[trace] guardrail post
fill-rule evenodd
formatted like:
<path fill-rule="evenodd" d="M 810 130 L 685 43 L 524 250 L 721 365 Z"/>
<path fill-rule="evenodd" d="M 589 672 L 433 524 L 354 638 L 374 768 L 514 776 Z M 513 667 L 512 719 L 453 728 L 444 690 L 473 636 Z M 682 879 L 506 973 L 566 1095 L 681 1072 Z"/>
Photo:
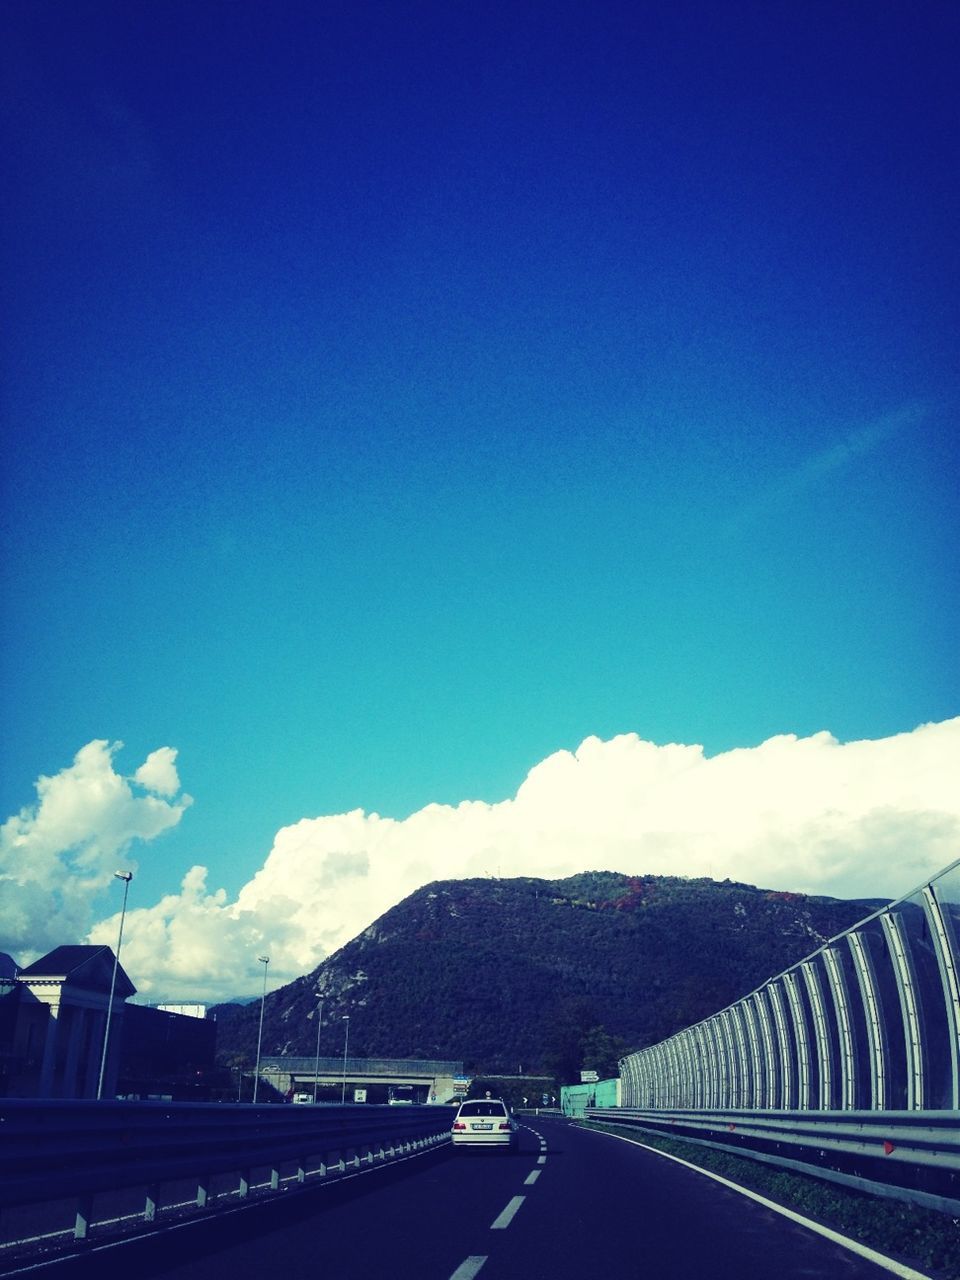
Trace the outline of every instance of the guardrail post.
<path fill-rule="evenodd" d="M 144 1213 L 144 1221 L 150 1223 L 156 1220 L 159 1198 L 159 1188 L 155 1185 L 150 1185 L 146 1191 Z"/>
<path fill-rule="evenodd" d="M 296 1176 L 298 1184 L 304 1184 L 306 1179 L 306 1161 L 305 1157 L 301 1156 L 297 1158 L 297 1174 Z"/>
<path fill-rule="evenodd" d="M 239 1173 L 238 1192 L 238 1196 L 241 1200 L 247 1198 L 249 1194 L 250 1174 L 248 1169 L 241 1169 Z"/>
<path fill-rule="evenodd" d="M 279 1187 L 280 1175 L 278 1167 L 272 1167 L 270 1177 L 270 1189 L 275 1192 Z"/>
<path fill-rule="evenodd" d="M 90 1224 L 92 1219 L 93 1199 L 92 1195 L 85 1195 L 78 1201 L 75 1221 L 74 1240 L 87 1240 Z"/>
<path fill-rule="evenodd" d="M 197 1208 L 201 1209 L 206 1208 L 209 1200 L 209 1177 L 205 1176 L 198 1180 L 196 1202 Z"/>

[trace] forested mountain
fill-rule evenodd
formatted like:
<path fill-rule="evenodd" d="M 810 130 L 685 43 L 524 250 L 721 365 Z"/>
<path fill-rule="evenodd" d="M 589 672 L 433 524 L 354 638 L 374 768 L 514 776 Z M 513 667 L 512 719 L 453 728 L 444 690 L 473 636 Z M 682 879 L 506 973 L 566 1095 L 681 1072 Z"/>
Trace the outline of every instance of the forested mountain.
<path fill-rule="evenodd" d="M 343 1015 L 350 1014 L 350 1055 L 463 1059 L 468 1070 L 559 1069 L 560 1059 L 587 1038 L 600 1056 L 650 1044 L 730 1003 L 868 914 L 877 904 L 768 891 L 729 881 L 587 873 L 561 880 L 485 879 L 435 882 L 410 895 L 309 974 L 266 996 L 262 1053 L 313 1055 L 317 1045 L 317 992 L 324 1000 L 319 1051 L 328 1056 L 343 1052 Z M 219 1052 L 223 1061 L 254 1063 L 260 1001 L 247 1006 L 224 1005 L 217 1007 Z"/>

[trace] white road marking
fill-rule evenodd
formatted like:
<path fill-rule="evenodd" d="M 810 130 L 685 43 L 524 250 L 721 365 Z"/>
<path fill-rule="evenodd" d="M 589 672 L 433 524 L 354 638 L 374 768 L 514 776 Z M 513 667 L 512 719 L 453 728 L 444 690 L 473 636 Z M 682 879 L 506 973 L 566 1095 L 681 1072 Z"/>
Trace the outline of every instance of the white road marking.
<path fill-rule="evenodd" d="M 533 1185 L 539 1177 L 541 1170 L 538 1169 L 531 1172 L 525 1180 L 524 1185 Z"/>
<path fill-rule="evenodd" d="M 507 1229 L 516 1213 L 525 1200 L 525 1196 L 517 1196 L 512 1198 L 505 1208 L 497 1218 L 491 1225 L 491 1229 Z"/>
<path fill-rule="evenodd" d="M 544 1165 L 546 1162 L 546 1155 L 541 1155 L 538 1159 L 537 1163 L 540 1165 Z"/>
<path fill-rule="evenodd" d="M 605 1136 L 628 1142 L 676 1162 L 725 1186 L 801 1225 L 881 1267 L 904 1280 L 932 1280 L 926 1273 L 921 1273 L 800 1214 L 726 1178 L 657 1148 L 632 1138 L 598 1131 Z"/>
<path fill-rule="evenodd" d="M 487 1256 L 472 1255 L 466 1258 L 451 1276 L 449 1280 L 473 1280 L 487 1260 Z"/>

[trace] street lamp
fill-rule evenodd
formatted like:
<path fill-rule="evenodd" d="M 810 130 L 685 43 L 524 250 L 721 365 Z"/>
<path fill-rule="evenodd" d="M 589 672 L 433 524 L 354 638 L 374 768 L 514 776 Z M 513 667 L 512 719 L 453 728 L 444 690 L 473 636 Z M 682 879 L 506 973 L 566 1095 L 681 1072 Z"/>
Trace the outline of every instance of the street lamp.
<path fill-rule="evenodd" d="M 342 1083 L 341 1106 L 345 1101 L 347 1057 L 350 1015 L 343 1015 L 342 1019 L 345 1023 L 345 1030 Z"/>
<path fill-rule="evenodd" d="M 115 956 L 110 989 L 99 1077 L 96 1097 L 99 1101 L 102 1097 L 106 1066 L 116 981 L 119 962 L 129 884 L 133 877 L 133 873 L 126 871 L 116 871 L 113 876 L 124 881 L 124 889 L 117 948 Z"/>
<path fill-rule="evenodd" d="M 264 974 L 258 1037 L 256 1065 L 252 1103 L 256 1103 L 258 1090 L 264 1011 L 269 956 L 258 956 L 258 962 L 264 963 Z"/>
<path fill-rule="evenodd" d="M 322 996 L 318 1001 L 317 1016 L 316 1062 L 315 1065 L 315 1078 L 313 1094 L 313 1103 L 317 1104 L 317 1099 L 319 1072 L 320 1042 L 320 1034 L 322 1018 L 323 1002 Z"/>

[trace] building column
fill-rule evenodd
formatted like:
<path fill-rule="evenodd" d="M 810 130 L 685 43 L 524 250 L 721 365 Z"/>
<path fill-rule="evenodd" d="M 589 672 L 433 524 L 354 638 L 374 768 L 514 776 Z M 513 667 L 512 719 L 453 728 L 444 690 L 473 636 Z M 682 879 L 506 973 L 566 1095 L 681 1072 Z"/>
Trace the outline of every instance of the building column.
<path fill-rule="evenodd" d="M 78 1071 L 78 1063 L 80 1048 L 80 1034 L 84 1010 L 75 1006 L 61 1004 L 60 1018 L 65 1019 L 63 1030 L 67 1037 L 67 1049 L 59 1096 L 66 1098 L 77 1098 L 82 1096 Z"/>
<path fill-rule="evenodd" d="M 103 1031 L 105 1016 L 101 1010 L 89 1008 L 83 1010 L 83 1056 L 79 1071 L 78 1096 L 82 1098 L 95 1098 L 98 1080 Z"/>
<path fill-rule="evenodd" d="M 46 1024 L 44 1044 L 37 1089 L 37 1097 L 50 1097 L 52 1094 L 56 1057 L 59 1021 L 60 1002 L 48 1004 L 48 1016 Z"/>

